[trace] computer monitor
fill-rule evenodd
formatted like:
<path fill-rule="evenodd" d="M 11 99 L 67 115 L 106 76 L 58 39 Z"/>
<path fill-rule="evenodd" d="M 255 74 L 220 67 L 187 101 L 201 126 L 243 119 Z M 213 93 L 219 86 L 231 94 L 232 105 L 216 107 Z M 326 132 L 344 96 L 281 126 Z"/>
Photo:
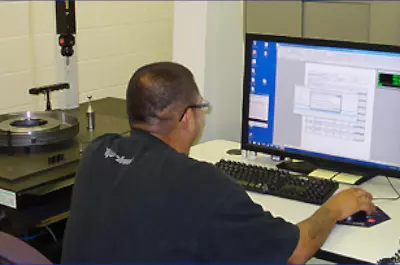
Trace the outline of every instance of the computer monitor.
<path fill-rule="evenodd" d="M 400 47 L 326 40 L 253 34 L 246 34 L 245 65 L 243 92 L 242 149 L 284 157 L 300 159 L 329 168 L 394 176 L 400 176 Z"/>

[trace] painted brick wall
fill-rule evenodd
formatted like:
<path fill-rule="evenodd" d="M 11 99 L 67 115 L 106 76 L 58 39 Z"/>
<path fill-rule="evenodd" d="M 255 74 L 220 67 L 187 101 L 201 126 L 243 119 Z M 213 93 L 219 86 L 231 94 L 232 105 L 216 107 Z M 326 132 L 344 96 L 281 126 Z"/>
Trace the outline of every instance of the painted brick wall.
<path fill-rule="evenodd" d="M 77 54 L 78 82 L 81 102 L 86 100 L 86 96 L 90 94 L 97 98 L 109 96 L 124 97 L 127 82 L 134 70 L 145 63 L 162 60 L 172 60 L 173 2 L 163 1 L 78 1 L 76 9 L 77 15 L 77 45 L 75 49 Z M 29 88 L 57 82 L 57 58 L 59 51 L 55 29 L 54 1 L 0 1 L 0 113 L 25 110 L 44 110 L 44 97 L 32 96 L 27 93 Z M 57 108 L 57 100 L 63 93 L 52 93 L 53 106 Z"/>
<path fill-rule="evenodd" d="M 35 86 L 56 82 L 55 53 L 55 45 L 54 12 L 52 8 L 51 2 L 43 1 L 36 2 L 24 1 L 5 1 L 0 3 L 0 109 L 0 113 L 30 109 L 44 109 L 44 104 L 43 97 L 32 96 L 28 94 L 28 89 Z"/>
<path fill-rule="evenodd" d="M 125 1 L 121 2 L 109 1 L 94 2 L 90 1 L 80 1 L 77 6 L 79 39 L 77 41 L 78 80 L 80 92 L 80 100 L 86 100 L 86 96 L 90 94 L 95 98 L 110 96 L 125 97 L 126 85 L 135 69 L 148 62 L 172 59 L 173 2 L 163 1 Z"/>

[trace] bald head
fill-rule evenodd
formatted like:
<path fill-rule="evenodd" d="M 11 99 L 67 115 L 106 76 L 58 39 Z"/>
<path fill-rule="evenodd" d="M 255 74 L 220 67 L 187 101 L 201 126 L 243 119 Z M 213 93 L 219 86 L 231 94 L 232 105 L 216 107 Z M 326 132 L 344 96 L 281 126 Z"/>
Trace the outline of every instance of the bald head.
<path fill-rule="evenodd" d="M 179 64 L 171 62 L 159 62 L 146 65 L 140 68 L 135 72 L 130 80 L 127 90 L 127 111 L 131 127 L 138 123 L 152 125 L 157 124 L 163 126 L 169 122 L 178 120 L 181 113 L 187 105 L 194 104 L 199 95 L 199 91 L 194 79 L 193 75 L 189 69 Z"/>

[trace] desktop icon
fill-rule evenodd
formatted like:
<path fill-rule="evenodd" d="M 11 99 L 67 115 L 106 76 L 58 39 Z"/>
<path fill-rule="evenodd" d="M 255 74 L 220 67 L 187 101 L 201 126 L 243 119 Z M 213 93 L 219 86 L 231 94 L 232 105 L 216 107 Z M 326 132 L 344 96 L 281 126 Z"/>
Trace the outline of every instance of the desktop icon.
<path fill-rule="evenodd" d="M 264 45 L 265 48 L 269 47 L 268 46 L 268 42 L 265 42 Z"/>
<path fill-rule="evenodd" d="M 252 64 L 256 64 L 256 59 L 253 59 L 252 62 Z"/>
<path fill-rule="evenodd" d="M 257 41 L 253 41 L 253 45 L 256 46 L 257 45 Z"/>
<path fill-rule="evenodd" d="M 267 57 L 268 56 L 268 52 L 266 51 L 264 51 L 264 57 Z"/>
<path fill-rule="evenodd" d="M 252 84 L 253 83 L 255 83 L 255 78 L 253 76 L 251 79 Z"/>
<path fill-rule="evenodd" d="M 253 85 L 251 88 L 251 92 L 255 92 L 255 87 Z"/>
<path fill-rule="evenodd" d="M 267 85 L 267 79 L 263 78 L 265 79 L 262 79 L 262 81 L 263 85 Z"/>
<path fill-rule="evenodd" d="M 257 55 L 257 50 L 253 50 L 252 54 L 253 52 L 253 55 Z"/>
<path fill-rule="evenodd" d="M 252 74 L 255 74 L 255 68 L 252 68 L 251 70 Z"/>

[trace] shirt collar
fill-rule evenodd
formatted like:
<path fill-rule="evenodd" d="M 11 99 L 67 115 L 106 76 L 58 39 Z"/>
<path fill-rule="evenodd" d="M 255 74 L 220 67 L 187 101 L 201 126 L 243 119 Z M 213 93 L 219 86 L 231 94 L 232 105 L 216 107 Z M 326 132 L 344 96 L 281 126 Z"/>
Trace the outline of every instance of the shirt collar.
<path fill-rule="evenodd" d="M 134 128 L 132 128 L 130 134 L 133 137 L 138 137 L 146 139 L 149 142 L 155 144 L 161 144 L 163 145 L 171 148 L 170 146 L 163 141 L 157 137 L 153 135 L 149 132 L 142 129 Z"/>

